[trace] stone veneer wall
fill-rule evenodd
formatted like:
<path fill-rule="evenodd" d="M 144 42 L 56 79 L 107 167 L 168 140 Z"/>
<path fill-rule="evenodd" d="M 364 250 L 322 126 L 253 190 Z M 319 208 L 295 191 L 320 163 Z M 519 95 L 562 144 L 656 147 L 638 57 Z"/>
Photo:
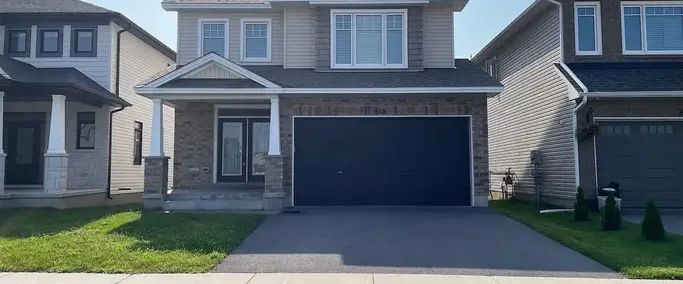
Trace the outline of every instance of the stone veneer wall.
<path fill-rule="evenodd" d="M 297 98 L 281 98 L 281 125 L 282 149 L 284 169 L 284 185 L 286 194 L 291 195 L 292 183 L 292 142 L 293 116 L 324 116 L 347 115 L 369 116 L 378 115 L 472 115 L 474 172 L 475 198 L 475 206 L 486 206 L 489 187 L 487 111 L 486 99 L 485 95 L 475 96 L 459 95 L 443 96 L 417 95 L 409 96 L 393 96 L 375 95 L 371 97 L 364 97 L 353 95 L 353 97 Z M 291 198 L 285 198 L 286 205 L 291 205 Z"/>
<path fill-rule="evenodd" d="M 371 97 L 355 96 L 342 96 L 319 98 L 281 98 L 280 104 L 281 124 L 281 138 L 284 172 L 284 187 L 286 195 L 291 195 L 292 181 L 292 116 L 347 115 L 472 115 L 474 150 L 475 200 L 477 205 L 485 206 L 489 187 L 487 111 L 485 95 L 467 95 L 433 96 L 428 95 L 396 96 L 375 95 Z M 176 102 L 176 127 L 175 135 L 174 188 L 190 188 L 211 184 L 213 180 L 213 103 L 200 103 Z M 292 199 L 288 196 L 285 201 L 288 206 Z M 208 171 L 200 170 L 207 167 Z"/>

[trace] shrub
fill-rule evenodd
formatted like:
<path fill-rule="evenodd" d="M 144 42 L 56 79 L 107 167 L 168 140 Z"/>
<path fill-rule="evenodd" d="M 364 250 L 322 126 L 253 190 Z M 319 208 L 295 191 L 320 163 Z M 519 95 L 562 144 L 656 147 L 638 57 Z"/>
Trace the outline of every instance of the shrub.
<path fill-rule="evenodd" d="M 665 232 L 661 218 L 658 210 L 653 200 L 650 200 L 647 205 L 644 217 L 642 223 L 641 234 L 645 239 L 650 240 L 660 240 L 665 238 Z"/>
<path fill-rule="evenodd" d="M 615 231 L 620 229 L 621 225 L 621 216 L 619 210 L 616 205 L 616 201 L 614 195 L 610 194 L 607 199 L 604 209 L 602 220 L 602 229 L 606 231 Z"/>
<path fill-rule="evenodd" d="M 584 196 L 584 192 L 582 188 L 578 186 L 577 190 L 576 199 L 574 206 L 574 220 L 577 221 L 588 221 L 589 219 L 589 212 L 587 203 Z"/>

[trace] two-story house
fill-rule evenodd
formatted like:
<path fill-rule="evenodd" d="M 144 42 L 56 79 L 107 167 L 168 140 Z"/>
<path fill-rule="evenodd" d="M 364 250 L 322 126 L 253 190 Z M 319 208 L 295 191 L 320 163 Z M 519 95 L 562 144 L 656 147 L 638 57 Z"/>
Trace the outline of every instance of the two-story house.
<path fill-rule="evenodd" d="M 178 66 L 171 72 L 155 77 L 135 90 L 153 100 L 152 147 L 145 166 L 145 201 L 147 206 L 186 209 L 232 208 L 276 211 L 288 206 L 385 205 L 437 205 L 486 206 L 488 190 L 487 125 L 486 98 L 502 91 L 502 85 L 467 60 L 454 60 L 453 15 L 467 4 L 467 0 L 400 0 L 378 1 L 276 0 L 238 1 L 234 0 L 167 0 L 162 3 L 164 9 L 178 12 Z M 165 124 L 162 105 L 175 105 L 175 161 L 169 165 L 161 126 Z M 173 184 L 166 184 L 164 178 L 170 166 L 174 172 Z"/>
<path fill-rule="evenodd" d="M 490 167 L 495 171 L 512 167 L 520 179 L 520 193 L 534 194 L 534 185 L 538 188 L 544 201 L 570 205 L 578 186 L 582 186 L 593 200 L 598 190 L 613 183 L 619 184 L 623 207 L 644 207 L 648 199 L 652 199 L 661 207 L 683 207 L 683 187 L 680 180 L 683 169 L 683 39 L 683 3 L 679 1 L 570 1 L 538 0 L 479 53 L 473 61 L 485 67 L 505 85 L 505 91 L 489 100 Z M 531 163 L 530 154 L 532 150 L 540 151 L 540 158 Z"/>
<path fill-rule="evenodd" d="M 121 14 L 79 0 L 2 0 L 0 4 L 0 149 L 0 207 L 19 207 L 24 206 L 57 207 L 88 206 L 136 201 L 140 202 L 143 185 L 143 153 L 148 150 L 151 134 L 151 101 L 135 93 L 133 87 L 147 78 L 166 69 L 175 63 L 175 52 Z M 167 106 L 167 145 L 172 148 L 173 122 L 173 109 Z"/>

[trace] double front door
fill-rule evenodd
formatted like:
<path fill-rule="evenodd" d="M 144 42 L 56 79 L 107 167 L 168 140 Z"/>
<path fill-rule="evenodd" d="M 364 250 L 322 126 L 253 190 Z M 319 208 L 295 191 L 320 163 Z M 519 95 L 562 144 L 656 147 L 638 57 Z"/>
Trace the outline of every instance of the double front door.
<path fill-rule="evenodd" d="M 265 118 L 222 118 L 218 120 L 217 182 L 263 182 L 265 175 L 265 157 L 268 153 L 269 133 L 269 119 Z"/>

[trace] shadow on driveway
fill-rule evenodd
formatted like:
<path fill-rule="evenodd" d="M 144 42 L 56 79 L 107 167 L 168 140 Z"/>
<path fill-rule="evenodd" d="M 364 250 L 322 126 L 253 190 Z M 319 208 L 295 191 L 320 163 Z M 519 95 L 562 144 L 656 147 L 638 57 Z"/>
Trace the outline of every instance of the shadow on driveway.
<path fill-rule="evenodd" d="M 235 251 L 215 268 L 214 272 L 293 273 L 411 273 L 518 276 L 593 277 L 619 278 L 618 274 L 590 259 L 551 240 L 515 221 L 486 209 L 472 208 L 310 208 L 299 215 L 283 214 L 270 217 Z"/>

